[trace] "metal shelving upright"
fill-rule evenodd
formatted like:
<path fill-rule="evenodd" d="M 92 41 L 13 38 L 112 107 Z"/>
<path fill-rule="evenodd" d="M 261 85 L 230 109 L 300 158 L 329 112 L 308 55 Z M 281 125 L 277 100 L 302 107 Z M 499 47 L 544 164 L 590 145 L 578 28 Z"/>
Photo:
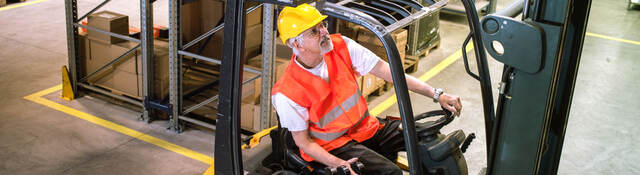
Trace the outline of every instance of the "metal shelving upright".
<path fill-rule="evenodd" d="M 154 78 L 153 39 L 153 19 L 152 0 L 140 0 L 140 18 L 141 26 L 140 39 L 113 33 L 78 23 L 111 1 L 109 0 L 104 1 L 79 18 L 78 15 L 77 0 L 65 0 L 65 14 L 66 20 L 69 70 L 71 86 L 75 97 L 79 97 L 82 93 L 87 91 L 104 95 L 142 108 L 141 121 L 150 122 L 157 117 L 155 111 L 161 111 L 170 115 L 170 128 L 178 132 L 182 131 L 181 120 L 208 128 L 215 129 L 215 125 L 185 116 L 186 114 L 218 99 L 217 95 L 185 109 L 183 105 L 182 82 L 182 75 L 177 73 L 181 71 L 182 56 L 187 56 L 221 65 L 221 61 L 185 51 L 189 47 L 212 35 L 223 28 L 224 24 L 215 27 L 192 41 L 185 44 L 181 43 L 180 28 L 180 5 L 184 0 L 169 0 L 169 79 L 170 87 L 168 104 L 161 103 L 159 97 L 155 97 Z M 136 49 L 140 49 L 142 64 L 142 100 L 119 95 L 87 83 L 88 78 L 112 65 Z M 97 71 L 84 73 L 79 53 L 78 27 L 98 32 L 129 41 L 140 43 L 101 67 Z M 243 70 L 259 75 L 242 83 L 246 84 L 262 76 L 262 83 L 264 90 L 261 95 L 261 119 L 260 130 L 268 127 L 272 117 L 270 98 L 269 92 L 274 81 L 273 76 L 275 55 L 274 51 L 274 5 L 264 5 L 263 16 L 263 71 L 247 68 Z M 262 6 L 263 4 L 247 9 L 248 13 Z"/>
<path fill-rule="evenodd" d="M 185 108 L 184 103 L 184 97 L 182 83 L 183 75 L 179 74 L 182 70 L 182 57 L 186 56 L 216 64 L 222 65 L 224 62 L 218 59 L 208 57 L 187 51 L 188 48 L 209 37 L 223 28 L 228 21 L 213 28 L 193 40 L 183 44 L 180 29 L 180 15 L 182 0 L 169 0 L 169 76 L 170 82 L 169 88 L 170 124 L 170 128 L 177 132 L 181 132 L 183 130 L 181 121 L 183 121 L 215 130 L 215 125 L 186 116 L 189 113 L 203 106 L 213 102 L 219 99 L 219 95 L 228 95 L 221 91 L 218 95 L 211 96 L 197 104 Z M 250 83 L 258 78 L 262 77 L 261 112 L 261 120 L 260 129 L 266 129 L 272 117 L 270 98 L 269 92 L 274 81 L 273 77 L 275 53 L 273 51 L 275 46 L 274 42 L 274 6 L 261 4 L 247 9 L 244 14 L 250 13 L 258 8 L 263 7 L 263 43 L 262 47 L 263 59 L 263 71 L 247 68 L 242 68 L 245 71 L 254 73 L 258 75 L 242 82 L 242 85 Z M 225 30 L 225 43 L 228 39 L 227 35 L 227 30 Z M 225 67 L 223 64 L 221 72 L 224 72 Z M 222 84 L 225 80 L 221 80 Z M 220 112 L 218 110 L 218 117 Z"/>
<path fill-rule="evenodd" d="M 88 91 L 108 96 L 120 100 L 124 101 L 142 108 L 141 121 L 149 122 L 155 118 L 155 116 L 153 108 L 159 109 L 163 109 L 163 105 L 155 104 L 153 95 L 154 90 L 152 82 L 154 73 L 153 70 L 154 61 L 153 56 L 153 19 L 152 0 L 140 0 L 140 15 L 141 29 L 140 33 L 141 39 L 138 39 L 123 35 L 118 34 L 81 24 L 79 22 L 109 2 L 111 0 L 106 0 L 101 3 L 79 18 L 78 13 L 77 0 L 65 0 L 65 10 L 68 52 L 68 66 L 71 86 L 75 97 L 79 97 L 81 92 Z M 103 70 L 138 48 L 141 48 L 142 72 L 143 83 L 142 88 L 142 101 L 112 93 L 101 88 L 85 83 L 88 78 Z M 105 65 L 101 66 L 97 71 L 90 73 L 84 73 L 80 57 L 78 51 L 79 46 L 78 27 L 85 28 L 92 31 L 98 32 L 129 41 L 139 43 L 138 45 L 130 49 Z"/>

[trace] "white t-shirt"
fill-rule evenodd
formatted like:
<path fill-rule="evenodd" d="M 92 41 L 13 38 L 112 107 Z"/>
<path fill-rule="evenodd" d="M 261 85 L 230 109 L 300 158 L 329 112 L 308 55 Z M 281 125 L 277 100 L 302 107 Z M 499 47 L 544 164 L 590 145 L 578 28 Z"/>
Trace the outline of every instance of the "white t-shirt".
<path fill-rule="evenodd" d="M 281 93 L 277 93 L 272 96 L 272 103 L 280 118 L 279 119 L 281 126 L 291 131 L 300 131 L 308 129 L 308 110 L 305 108 L 299 105 Z M 347 46 L 351 59 L 354 70 L 361 75 L 365 75 L 369 73 L 381 59 L 371 51 L 349 38 L 342 36 Z M 328 74 L 328 69 L 324 60 L 320 64 L 313 68 L 307 69 L 295 60 L 296 65 L 328 82 L 329 79 Z"/>

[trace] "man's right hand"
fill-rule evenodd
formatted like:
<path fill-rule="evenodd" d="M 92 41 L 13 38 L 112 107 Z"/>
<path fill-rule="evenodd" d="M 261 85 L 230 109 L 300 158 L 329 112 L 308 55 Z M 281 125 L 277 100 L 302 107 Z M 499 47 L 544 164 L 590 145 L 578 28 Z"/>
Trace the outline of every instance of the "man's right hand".
<path fill-rule="evenodd" d="M 355 173 L 356 172 L 352 169 L 351 164 L 356 162 L 359 159 L 357 158 L 354 158 L 350 159 L 346 161 L 343 162 L 345 163 L 341 164 L 349 168 L 350 172 L 351 175 L 357 175 L 359 174 Z"/>
<path fill-rule="evenodd" d="M 357 175 L 351 168 L 350 164 L 357 161 L 359 158 L 353 158 L 345 161 L 333 155 L 328 152 L 309 137 L 308 130 L 304 130 L 302 131 L 291 131 L 295 144 L 305 152 L 317 161 L 320 162 L 329 167 L 335 168 L 339 166 L 344 165 L 349 168 L 352 175 Z"/>

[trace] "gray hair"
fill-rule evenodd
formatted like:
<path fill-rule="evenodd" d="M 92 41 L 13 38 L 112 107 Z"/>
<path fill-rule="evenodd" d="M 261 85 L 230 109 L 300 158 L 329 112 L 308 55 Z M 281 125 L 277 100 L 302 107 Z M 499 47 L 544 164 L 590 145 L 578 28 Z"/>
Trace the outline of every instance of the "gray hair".
<path fill-rule="evenodd" d="M 300 33 L 298 36 L 291 38 L 287 40 L 287 46 L 290 47 L 295 55 L 299 55 L 301 53 L 293 46 L 293 42 L 298 42 L 298 44 L 302 45 L 304 44 L 304 40 L 303 33 Z"/>

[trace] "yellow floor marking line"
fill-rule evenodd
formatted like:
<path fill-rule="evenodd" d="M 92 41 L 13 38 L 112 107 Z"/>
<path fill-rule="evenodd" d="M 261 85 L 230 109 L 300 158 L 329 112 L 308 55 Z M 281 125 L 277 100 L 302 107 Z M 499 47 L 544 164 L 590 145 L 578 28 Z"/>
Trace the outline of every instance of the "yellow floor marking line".
<path fill-rule="evenodd" d="M 36 0 L 34 1 L 25 2 L 21 3 L 18 3 L 14 5 L 11 5 L 0 8 L 0 12 L 2 11 L 9 10 L 15 8 L 21 7 L 34 4 L 46 1 L 48 0 Z"/>
<path fill-rule="evenodd" d="M 95 124 L 112 130 L 132 137 L 152 144 L 207 164 L 213 165 L 214 159 L 210 156 L 205 155 L 181 146 L 154 137 L 123 126 L 103 119 L 58 103 L 42 98 L 42 96 L 58 91 L 62 89 L 62 85 L 60 84 L 55 86 L 35 93 L 24 97 L 26 99 L 34 102 L 79 118 Z M 418 78 L 421 81 L 426 82 L 456 61 L 462 56 L 462 50 L 460 49 Z M 372 109 L 371 113 L 376 116 L 383 112 L 397 102 L 396 95 L 394 94 Z M 586 35 L 596 37 L 622 42 L 638 45 L 640 45 L 640 42 L 611 37 L 587 32 Z M 46 1 L 47 0 L 37 0 L 31 2 L 0 8 L 1 11 Z M 466 47 L 467 52 L 473 50 L 473 44 L 469 43 Z M 213 166 L 208 169 L 213 171 Z"/>
<path fill-rule="evenodd" d="M 418 79 L 424 82 L 428 81 L 430 79 L 439 73 L 457 60 L 462 56 L 462 49 L 459 49 L 453 54 L 449 56 L 444 60 L 439 63 L 439 64 L 432 68 L 424 74 L 419 77 Z M 394 94 L 386 99 L 382 102 L 376 106 L 370 111 L 373 116 L 377 116 L 386 110 L 397 102 L 397 99 L 395 93 Z M 470 43 L 466 46 L 466 51 L 470 51 L 473 49 L 473 45 L 474 44 Z"/>
<path fill-rule="evenodd" d="M 631 44 L 640 45 L 640 42 L 638 41 L 629 40 L 618 38 L 608 36 L 599 34 L 591 33 L 587 32 L 586 35 L 587 36 L 597 37 L 600 38 L 612 40 L 616 41 L 623 42 Z"/>
<path fill-rule="evenodd" d="M 79 118 L 95 124 L 132 137 L 149 143 L 199 161 L 208 164 L 212 164 L 214 160 L 212 157 L 172 143 L 140 132 L 115 123 L 103 119 L 64 105 L 42 98 L 42 96 L 58 91 L 62 89 L 62 85 L 60 84 L 55 86 L 35 93 L 24 97 L 26 99 L 34 102 Z"/>

